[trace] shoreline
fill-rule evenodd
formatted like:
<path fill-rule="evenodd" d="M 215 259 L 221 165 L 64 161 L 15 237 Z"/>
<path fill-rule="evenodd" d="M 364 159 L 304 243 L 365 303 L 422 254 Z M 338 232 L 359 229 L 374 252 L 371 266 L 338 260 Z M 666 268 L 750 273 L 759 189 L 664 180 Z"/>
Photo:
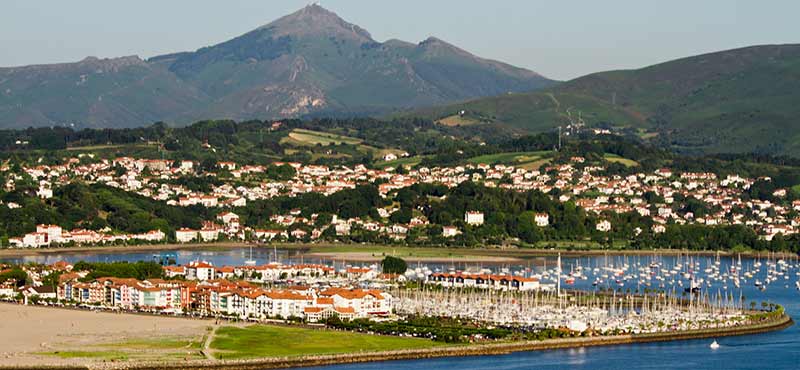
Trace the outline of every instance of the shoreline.
<path fill-rule="evenodd" d="M 412 262 L 448 262 L 454 259 L 460 262 L 518 262 L 527 258 L 548 257 L 560 254 L 565 257 L 586 257 L 611 256 L 647 256 L 651 255 L 668 256 L 686 255 L 702 257 L 739 257 L 760 259 L 769 257 L 776 258 L 798 258 L 797 254 L 786 252 L 753 251 L 738 253 L 727 251 L 698 251 L 674 249 L 641 250 L 631 249 L 553 249 L 531 248 L 498 249 L 492 248 L 458 248 L 427 246 L 368 245 L 337 243 L 303 244 L 297 243 L 277 243 L 272 246 L 283 250 L 296 251 L 312 257 L 330 258 L 353 257 L 345 259 L 364 262 L 380 260 L 382 256 L 366 256 L 366 254 L 377 253 L 385 254 L 388 249 L 397 248 L 408 250 L 418 249 L 422 251 L 435 250 L 452 253 L 454 256 L 407 256 L 401 257 Z M 54 248 L 0 249 L 0 259 L 30 256 L 49 255 L 62 253 L 69 254 L 91 253 L 104 254 L 135 252 L 161 251 L 204 250 L 244 248 L 252 246 L 256 248 L 272 248 L 266 244 L 253 244 L 231 241 L 233 242 L 148 244 L 117 246 L 95 246 Z M 348 248 L 353 250 L 345 252 L 325 252 L 327 248 Z"/>
<path fill-rule="evenodd" d="M 694 330 L 681 332 L 637 334 L 597 337 L 587 337 L 556 339 L 540 341 L 510 342 L 409 350 L 402 350 L 366 353 L 352 353 L 312 356 L 262 358 L 241 360 L 194 360 L 186 362 L 90 363 L 85 365 L 21 366 L 11 366 L 7 367 L 0 365 L 0 369 L 129 369 L 157 369 L 162 370 L 205 369 L 227 370 L 242 369 L 249 370 L 298 368 L 374 362 L 454 357 L 501 355 L 520 352 L 645 343 L 699 339 L 758 334 L 786 329 L 795 323 L 790 316 L 784 314 L 778 318 L 758 323 L 736 327 Z"/>

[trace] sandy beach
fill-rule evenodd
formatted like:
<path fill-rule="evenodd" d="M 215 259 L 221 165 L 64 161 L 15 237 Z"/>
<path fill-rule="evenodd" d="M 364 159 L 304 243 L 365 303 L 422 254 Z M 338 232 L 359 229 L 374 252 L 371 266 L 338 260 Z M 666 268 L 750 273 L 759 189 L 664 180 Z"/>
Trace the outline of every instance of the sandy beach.
<path fill-rule="evenodd" d="M 135 347 L 147 358 L 166 356 L 196 355 L 197 350 L 188 348 L 184 351 L 167 350 L 156 345 L 147 345 L 162 340 L 176 340 L 200 342 L 213 321 L 140 315 L 123 314 L 29 306 L 1 303 L 0 308 L 0 360 L 1 366 L 72 365 L 83 365 L 88 362 L 103 361 L 103 359 L 75 358 L 68 353 L 79 351 L 117 351 L 119 345 L 134 343 L 131 347 Z"/>

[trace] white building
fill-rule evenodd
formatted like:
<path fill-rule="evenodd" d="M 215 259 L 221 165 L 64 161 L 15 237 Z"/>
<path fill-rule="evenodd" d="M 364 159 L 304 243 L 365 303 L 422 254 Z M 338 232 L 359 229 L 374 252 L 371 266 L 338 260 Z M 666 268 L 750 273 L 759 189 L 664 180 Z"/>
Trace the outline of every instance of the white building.
<path fill-rule="evenodd" d="M 37 225 L 36 233 L 43 233 L 47 235 L 46 243 L 57 243 L 61 242 L 62 234 L 63 231 L 61 227 L 56 225 Z"/>
<path fill-rule="evenodd" d="M 549 225 L 549 215 L 545 213 L 538 213 L 534 215 L 535 224 L 540 227 L 545 227 Z"/>
<path fill-rule="evenodd" d="M 465 213 L 465 214 L 464 220 L 466 224 L 478 226 L 483 225 L 484 221 L 484 215 L 482 212 L 474 211 L 469 211 Z"/>
<path fill-rule="evenodd" d="M 459 234 L 460 234 L 460 232 L 456 227 L 452 226 L 444 226 L 442 230 L 442 235 L 445 237 L 453 237 Z"/>
<path fill-rule="evenodd" d="M 186 228 L 183 228 L 176 230 L 175 235 L 177 241 L 181 243 L 185 243 L 190 242 L 196 239 L 198 235 L 198 231 L 196 230 Z"/>
<path fill-rule="evenodd" d="M 198 280 L 202 281 L 211 280 L 215 279 L 216 270 L 212 264 L 208 262 L 204 261 L 191 261 L 185 268 L 185 275 L 187 280 Z"/>
<path fill-rule="evenodd" d="M 598 222 L 596 226 L 596 230 L 603 232 L 606 232 L 610 231 L 612 227 L 611 223 L 607 220 L 603 220 L 599 222 Z"/>

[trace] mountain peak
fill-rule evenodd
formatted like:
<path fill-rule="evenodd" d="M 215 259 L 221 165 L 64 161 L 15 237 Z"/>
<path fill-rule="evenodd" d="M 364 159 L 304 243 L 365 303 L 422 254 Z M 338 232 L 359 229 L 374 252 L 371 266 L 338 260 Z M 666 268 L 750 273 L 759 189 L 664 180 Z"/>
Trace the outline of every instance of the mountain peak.
<path fill-rule="evenodd" d="M 360 27 L 346 21 L 333 12 L 321 6 L 317 2 L 306 6 L 297 11 L 259 28 L 259 30 L 270 30 L 274 36 L 315 37 L 337 37 L 355 39 L 361 42 L 374 42 L 368 32 Z"/>

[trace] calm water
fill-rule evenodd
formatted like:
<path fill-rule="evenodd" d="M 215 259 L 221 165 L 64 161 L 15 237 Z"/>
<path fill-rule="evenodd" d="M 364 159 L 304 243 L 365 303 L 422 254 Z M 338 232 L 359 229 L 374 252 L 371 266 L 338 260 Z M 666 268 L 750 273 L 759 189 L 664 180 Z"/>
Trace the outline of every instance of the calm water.
<path fill-rule="evenodd" d="M 720 348 L 714 351 L 708 347 L 712 339 L 673 342 L 516 353 L 508 355 L 399 361 L 322 367 L 316 369 L 337 370 L 353 370 L 456 369 L 463 370 L 476 369 L 508 370 L 515 369 L 589 369 L 593 370 L 644 369 L 800 369 L 800 329 L 797 325 L 785 330 L 760 335 L 719 338 Z M 781 304 L 795 319 L 800 318 L 800 294 L 794 286 L 797 268 L 789 271 L 790 279 L 775 281 L 763 292 L 754 288 L 752 280 L 742 284 L 742 294 L 749 300 L 774 302 Z M 5 261 L 50 263 L 61 260 L 73 262 L 81 260 L 92 261 L 151 260 L 155 257 L 153 252 L 104 254 L 72 253 L 14 258 Z M 249 248 L 214 251 L 177 251 L 178 262 L 182 264 L 197 259 L 210 261 L 217 265 L 239 265 L 249 258 Z M 570 267 L 580 263 L 584 268 L 626 262 L 649 263 L 650 257 L 594 257 L 596 258 L 563 259 L 563 269 L 568 272 Z M 277 255 L 282 262 L 292 261 L 312 263 L 332 261 L 305 258 L 299 255 L 279 250 Z M 535 270 L 542 270 L 544 262 L 552 268 L 555 258 L 539 259 L 520 264 L 517 268 L 531 267 Z M 253 257 L 259 264 L 274 260 L 273 251 L 253 249 Z M 675 257 L 661 257 L 660 260 L 668 270 L 675 262 Z M 713 263 L 714 258 L 700 258 L 701 270 Z M 592 289 L 590 280 L 578 281 L 576 287 Z M 720 268 L 724 272 L 733 261 L 729 259 L 722 259 Z M 756 278 L 764 282 L 766 263 Z M 722 283 L 715 283 L 710 292 L 722 291 Z M 743 259 L 743 270 L 753 264 L 753 260 Z M 509 267 L 513 270 L 515 266 L 494 265 L 489 267 L 496 269 Z M 625 288 L 637 289 L 636 282 L 629 282 Z M 729 285 L 732 292 L 738 297 L 740 291 Z M 446 268 L 446 265 L 434 265 L 430 268 Z M 347 262 L 335 261 L 338 266 L 342 266 Z"/>

